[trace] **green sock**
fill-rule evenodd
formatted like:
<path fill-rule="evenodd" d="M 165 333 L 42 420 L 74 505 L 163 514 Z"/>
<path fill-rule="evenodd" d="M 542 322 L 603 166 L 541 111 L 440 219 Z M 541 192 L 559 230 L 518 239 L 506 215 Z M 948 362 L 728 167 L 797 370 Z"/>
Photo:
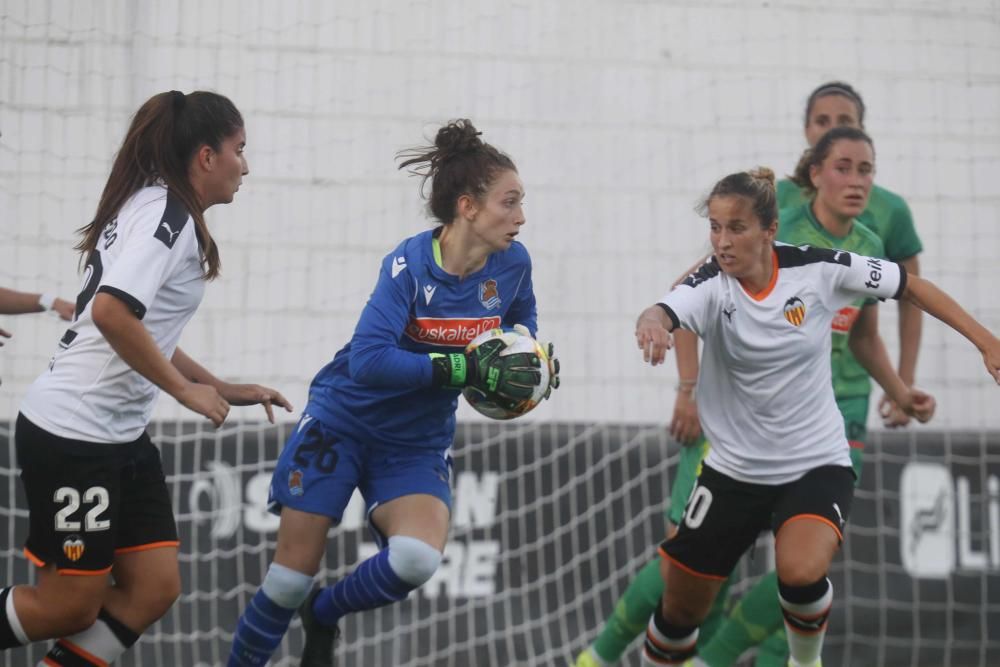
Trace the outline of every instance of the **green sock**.
<path fill-rule="evenodd" d="M 699 649 L 699 657 L 713 667 L 729 667 L 736 663 L 742 653 L 765 640 L 769 636 L 783 627 L 784 619 L 778 598 L 776 573 L 772 571 L 762 577 L 744 596 L 710 641 L 704 647 Z"/>
<path fill-rule="evenodd" d="M 660 559 L 657 557 L 644 566 L 634 578 L 616 605 L 613 613 L 608 618 L 603 629 L 593 645 L 593 649 L 600 658 L 611 665 L 618 660 L 632 641 L 645 631 L 651 617 L 662 597 L 664 585 L 660 572 Z"/>
<path fill-rule="evenodd" d="M 664 586 L 660 571 L 660 558 L 655 558 L 640 570 L 618 602 L 612 615 L 607 619 L 604 628 L 591 647 L 599 658 L 610 664 L 618 661 L 631 643 L 646 630 L 649 620 L 662 598 Z M 708 616 L 700 627 L 699 643 L 708 642 L 725 619 L 725 608 L 728 598 L 728 590 L 736 575 L 734 574 L 723 584 Z"/>
<path fill-rule="evenodd" d="M 755 662 L 753 667 L 787 667 L 789 658 L 789 651 L 785 629 L 783 626 L 782 628 L 770 635 L 760 644 Z"/>

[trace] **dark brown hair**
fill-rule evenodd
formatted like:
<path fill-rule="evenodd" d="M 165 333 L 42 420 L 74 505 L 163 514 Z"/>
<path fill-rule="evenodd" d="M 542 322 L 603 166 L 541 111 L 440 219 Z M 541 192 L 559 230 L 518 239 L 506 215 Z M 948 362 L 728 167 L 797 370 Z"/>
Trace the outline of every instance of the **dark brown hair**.
<path fill-rule="evenodd" d="M 865 105 L 861 96 L 852 86 L 844 82 L 838 81 L 831 81 L 823 84 L 816 88 L 810 95 L 807 101 L 805 112 L 804 126 L 808 126 L 811 113 L 816 101 L 824 97 L 835 95 L 842 96 L 850 100 L 855 104 L 857 111 L 859 124 L 863 129 L 864 125 Z"/>
<path fill-rule="evenodd" d="M 450 122 L 438 130 L 433 145 L 405 149 L 397 154 L 400 169 L 408 168 L 411 173 L 422 176 L 421 193 L 427 198 L 429 212 L 442 224 L 451 224 L 457 213 L 457 200 L 463 195 L 469 195 L 480 201 L 499 172 L 507 170 L 517 171 L 511 158 L 491 145 L 480 140 L 480 133 L 468 119 L 458 119 Z M 429 198 L 424 192 L 427 180 L 432 181 Z"/>
<path fill-rule="evenodd" d="M 827 158 L 836 142 L 842 140 L 866 142 L 870 145 L 874 155 L 874 143 L 867 133 L 860 129 L 851 127 L 841 126 L 832 129 L 825 133 L 813 147 L 804 151 L 790 179 L 805 192 L 806 196 L 810 198 L 815 197 L 816 189 L 812 182 L 810 171 L 813 166 L 819 167 Z"/>
<path fill-rule="evenodd" d="M 741 196 L 751 200 L 753 213 L 759 218 L 762 229 L 768 229 L 778 218 L 778 213 L 775 180 L 775 173 L 769 168 L 760 166 L 748 171 L 739 172 L 728 175 L 716 183 L 709 194 L 697 208 L 701 215 L 707 216 L 708 206 L 713 198 L 725 196 Z"/>
<path fill-rule="evenodd" d="M 164 183 L 172 195 L 178 198 L 194 220 L 205 278 L 211 280 L 219 275 L 221 264 L 217 246 L 208 230 L 203 214 L 204 203 L 199 201 L 188 174 L 190 161 L 202 146 L 207 145 L 218 152 L 223 141 L 244 127 L 241 114 L 229 99 L 216 93 L 200 91 L 186 95 L 177 90 L 156 94 L 145 102 L 135 114 L 114 162 L 92 221 L 78 230 L 83 237 L 75 248 L 86 255 L 95 249 L 104 226 L 113 220 L 127 200 L 138 190 L 159 181 Z"/>

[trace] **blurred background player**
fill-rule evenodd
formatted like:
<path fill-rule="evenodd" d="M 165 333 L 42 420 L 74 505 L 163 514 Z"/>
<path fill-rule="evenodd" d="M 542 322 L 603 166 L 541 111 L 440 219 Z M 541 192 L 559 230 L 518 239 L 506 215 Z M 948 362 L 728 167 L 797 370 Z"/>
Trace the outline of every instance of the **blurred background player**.
<path fill-rule="evenodd" d="M 299 605 L 306 637 L 301 664 L 310 667 L 331 665 L 338 622 L 344 615 L 401 601 L 431 577 L 440 564 L 449 528 L 451 500 L 451 456 L 458 396 L 463 386 L 485 387 L 491 381 L 501 395 L 515 399 L 528 396 L 541 380 L 539 357 L 528 353 L 497 357 L 500 348 L 490 341 L 466 355 L 463 348 L 480 333 L 496 327 L 518 327 L 535 335 L 537 318 L 528 251 L 515 239 L 525 221 L 523 210 L 524 188 L 512 159 L 479 138 L 480 132 L 467 120 L 457 120 L 439 129 L 433 145 L 402 152 L 400 168 L 410 168 L 430 182 L 429 209 L 440 225 L 403 241 L 383 260 L 379 278 L 349 343 L 315 377 L 304 414 L 281 454 L 270 484 L 271 508 L 281 516 L 276 553 L 265 578 L 239 621 L 229 660 L 230 667 L 265 664 L 278 645 Z M 355 487 L 360 490 L 367 504 L 370 529 L 382 549 L 333 586 L 312 591 L 331 525 L 339 522 Z M 554 359 L 550 387 L 558 384 Z"/>
<path fill-rule="evenodd" d="M 153 96 L 136 113 L 116 157 L 92 222 L 81 229 L 82 239 L 76 248 L 86 255 L 86 269 L 75 320 L 63 336 L 47 370 L 30 386 L 16 421 L 16 452 L 28 503 L 29 527 L 24 553 L 38 568 L 37 585 L 11 586 L 0 591 L 0 649 L 52 638 L 61 638 L 43 660 L 44 665 L 70 667 L 107 665 L 125 652 L 146 628 L 166 613 L 180 592 L 177 531 L 158 450 L 145 432 L 160 389 L 219 427 L 233 405 L 263 404 L 273 423 L 272 404 L 291 407 L 279 392 L 257 385 L 231 384 L 219 380 L 177 347 L 180 335 L 202 300 L 206 282 L 219 274 L 219 253 L 202 214 L 212 205 L 231 202 L 248 168 L 244 156 L 245 134 L 242 115 L 228 99 L 215 93 L 170 91 Z"/>
<path fill-rule="evenodd" d="M 776 533 L 776 560 L 781 604 L 789 631 L 790 665 L 818 665 L 833 592 L 826 574 L 850 512 L 854 478 L 847 442 L 833 393 L 828 347 L 832 322 L 838 311 L 859 297 L 909 298 L 957 330 L 977 346 L 992 377 L 1000 384 L 1000 342 L 940 289 L 916 276 L 909 280 L 899 264 L 834 250 L 773 245 L 778 223 L 771 171 L 732 174 L 716 184 L 706 202 L 714 255 L 700 270 L 639 316 L 635 337 L 646 361 L 660 364 L 671 341 L 668 332 L 683 324 L 706 341 L 698 393 L 713 400 L 702 403 L 701 422 L 712 445 L 676 536 L 661 545 L 665 594 L 647 629 L 643 660 L 652 665 L 679 664 L 695 656 L 698 628 L 720 586 L 760 530 L 769 527 Z M 884 387 L 897 407 L 924 420 L 933 406 L 930 397 L 897 381 Z"/>
<path fill-rule="evenodd" d="M 874 231 L 882 241 L 887 259 L 902 264 L 909 275 L 919 275 L 919 256 L 923 248 L 908 205 L 902 197 L 873 183 L 865 210 L 856 217 L 857 221 Z M 864 129 L 866 107 L 860 94 L 846 82 L 834 81 L 819 86 L 808 97 L 805 112 L 805 137 L 811 149 L 829 129 L 842 126 Z M 898 374 L 909 385 L 913 387 L 921 337 L 922 311 L 908 300 L 899 300 L 898 305 L 898 321 L 899 343 Z M 779 210 L 799 206 L 809 202 L 810 192 L 791 178 L 779 180 L 777 187 Z M 906 415 L 892 408 L 891 403 L 884 396 L 880 399 L 879 410 L 885 425 L 891 427 L 904 425 L 909 421 Z"/>

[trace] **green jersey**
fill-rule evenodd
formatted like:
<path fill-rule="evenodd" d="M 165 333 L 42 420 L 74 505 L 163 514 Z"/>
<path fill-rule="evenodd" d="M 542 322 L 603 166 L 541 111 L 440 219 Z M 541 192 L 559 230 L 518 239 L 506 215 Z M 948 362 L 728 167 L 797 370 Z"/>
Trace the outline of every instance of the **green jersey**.
<path fill-rule="evenodd" d="M 885 249 L 885 257 L 896 262 L 911 258 L 922 251 L 922 244 L 915 228 L 910 210 L 904 199 L 898 195 L 874 184 L 869 195 L 868 206 L 857 220 L 873 231 L 881 240 Z M 777 201 L 780 210 L 795 207 L 806 203 L 807 199 L 798 186 L 787 178 L 777 182 Z"/>
<path fill-rule="evenodd" d="M 777 241 L 797 246 L 806 245 L 822 248 L 840 249 L 870 257 L 885 257 L 883 243 L 875 233 L 867 227 L 855 222 L 847 236 L 840 238 L 829 233 L 814 216 L 810 204 L 806 203 L 780 210 Z M 867 397 L 872 389 L 868 373 L 854 357 L 848 347 L 848 335 L 867 300 L 859 299 L 850 305 L 844 308 L 834 317 L 832 325 L 832 378 L 835 397 L 839 400 L 854 397 Z"/>

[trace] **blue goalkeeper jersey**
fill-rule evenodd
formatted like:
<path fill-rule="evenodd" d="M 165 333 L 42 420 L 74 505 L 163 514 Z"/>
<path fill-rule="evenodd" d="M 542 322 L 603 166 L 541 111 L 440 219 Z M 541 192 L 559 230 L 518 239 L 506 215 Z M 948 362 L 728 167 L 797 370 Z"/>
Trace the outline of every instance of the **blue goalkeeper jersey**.
<path fill-rule="evenodd" d="M 384 446 L 444 449 L 452 445 L 459 390 L 433 387 L 430 352 L 448 353 L 459 352 L 477 335 L 493 328 L 523 324 L 535 336 L 537 325 L 536 305 L 532 286 L 530 257 L 524 245 L 515 241 L 508 250 L 491 254 L 482 270 L 461 279 L 442 270 L 435 258 L 433 229 L 405 240 L 383 259 L 376 286 L 363 310 L 352 338 L 314 378 L 305 412 L 331 426 L 337 433 L 359 442 Z"/>

